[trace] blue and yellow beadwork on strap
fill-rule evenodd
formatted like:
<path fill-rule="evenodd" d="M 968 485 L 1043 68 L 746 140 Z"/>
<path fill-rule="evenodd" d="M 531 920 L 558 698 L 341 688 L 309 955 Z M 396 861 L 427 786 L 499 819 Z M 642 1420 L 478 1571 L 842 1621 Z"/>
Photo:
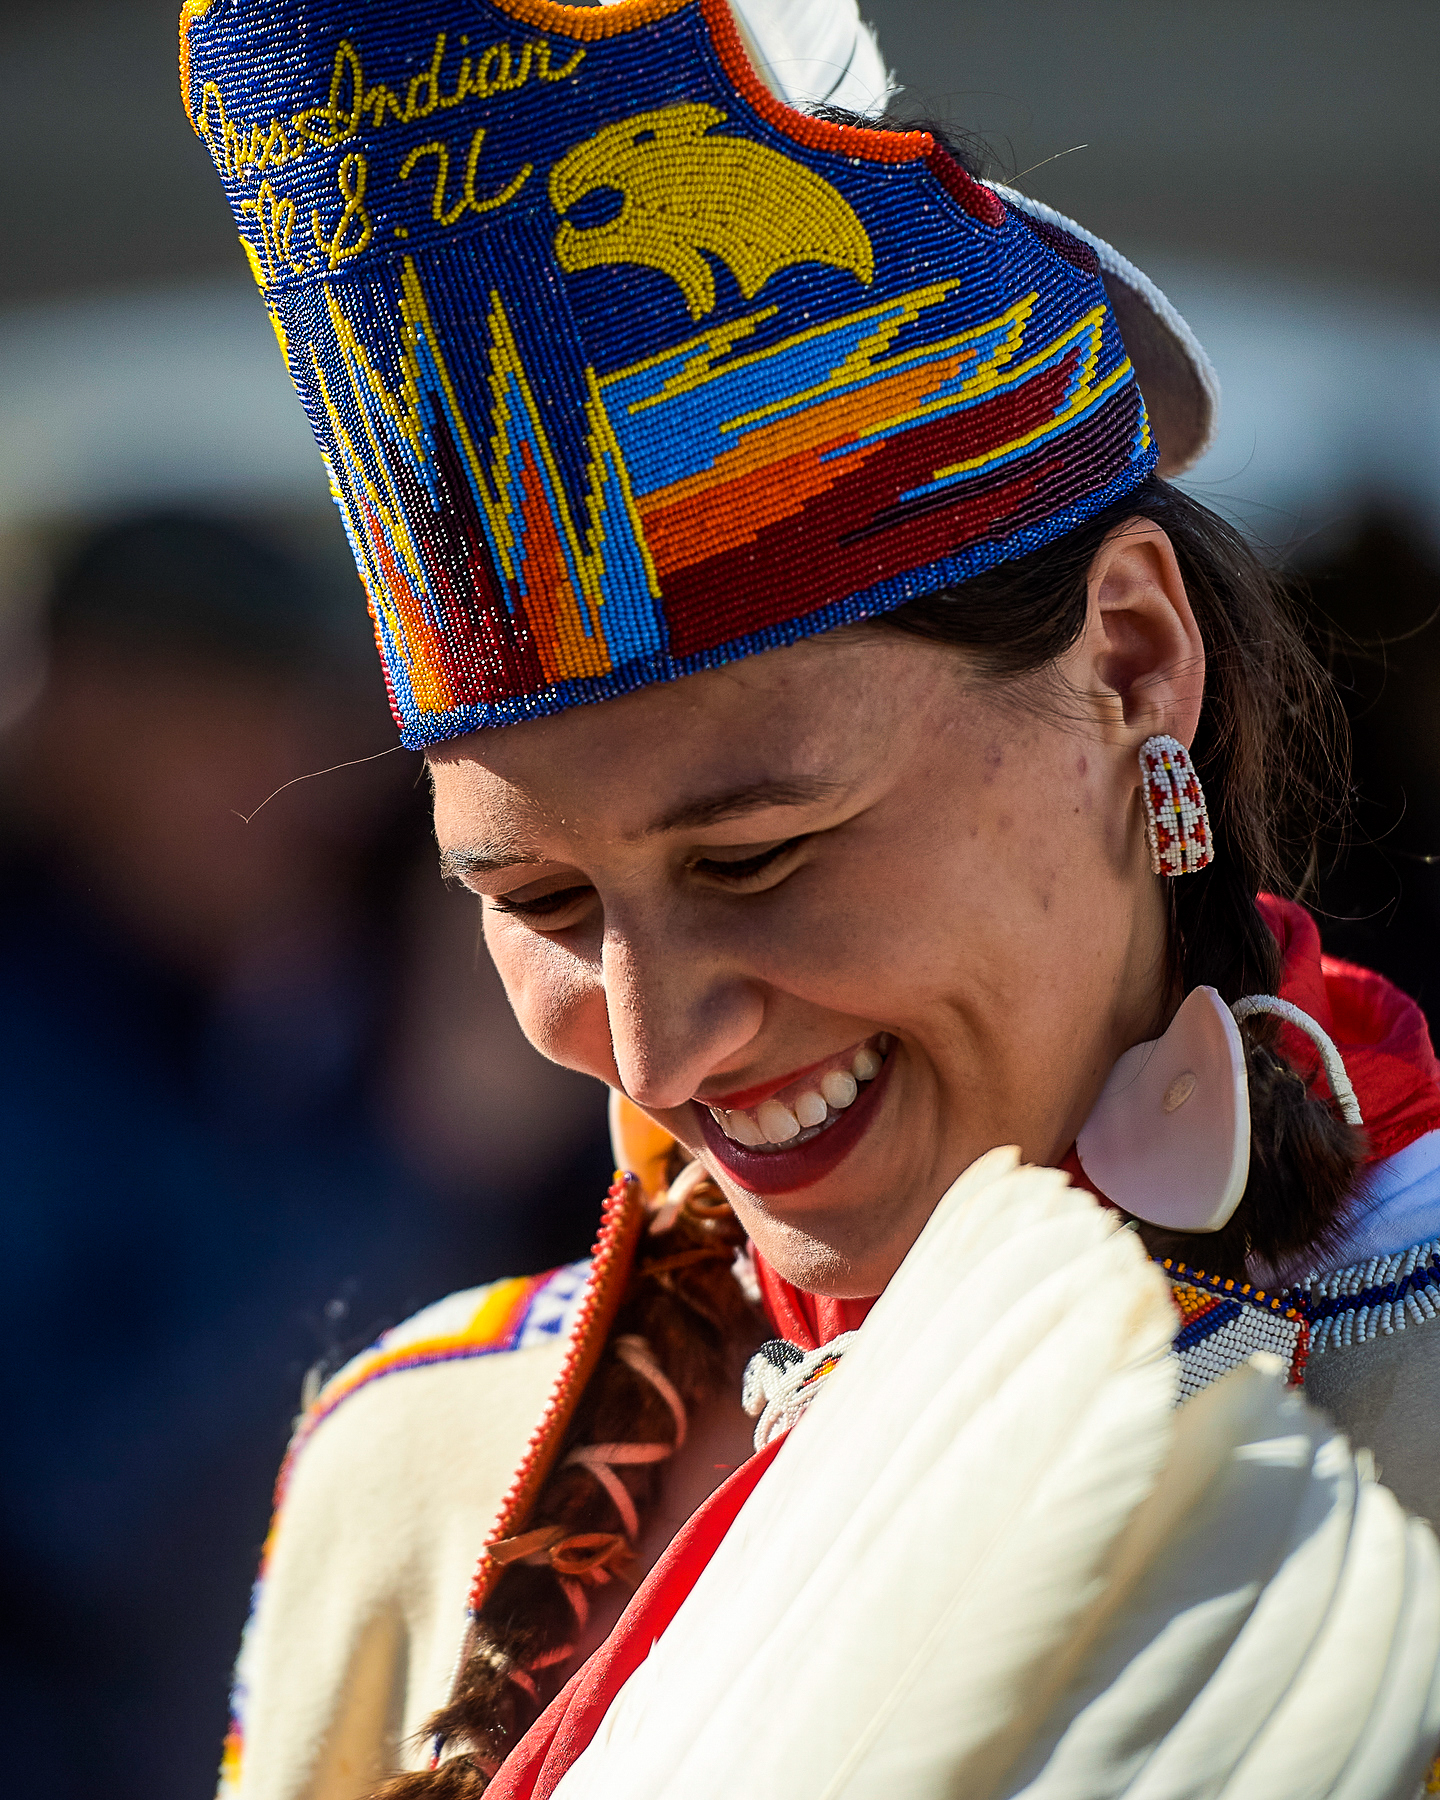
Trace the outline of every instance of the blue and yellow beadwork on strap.
<path fill-rule="evenodd" d="M 186 0 L 181 29 L 181 83 L 192 123 L 214 158 L 289 369 L 314 429 L 367 592 L 396 717 L 412 747 L 604 698 L 876 614 L 1049 542 L 1139 483 L 1157 460 L 1143 403 L 1090 246 L 1032 221 L 963 171 L 926 133 L 876 133 L 822 122 L 776 102 L 749 67 L 724 0 L 628 0 L 576 9 L 539 0 L 397 0 L 356 8 L 339 0 Z"/>

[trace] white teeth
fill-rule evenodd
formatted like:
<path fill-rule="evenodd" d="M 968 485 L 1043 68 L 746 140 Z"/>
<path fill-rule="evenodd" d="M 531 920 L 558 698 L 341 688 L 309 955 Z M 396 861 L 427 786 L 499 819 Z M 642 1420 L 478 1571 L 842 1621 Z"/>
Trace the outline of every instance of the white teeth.
<path fill-rule="evenodd" d="M 851 1074 L 843 1070 L 834 1070 L 824 1076 L 821 1083 L 821 1093 L 830 1107 L 838 1111 L 846 1109 L 854 1100 L 858 1091 L 857 1082 Z"/>
<path fill-rule="evenodd" d="M 720 1125 L 732 1139 L 748 1147 L 755 1147 L 767 1142 L 765 1134 L 750 1115 L 742 1111 L 718 1114 Z"/>
<path fill-rule="evenodd" d="M 887 1033 L 878 1034 L 875 1049 L 865 1045 L 853 1054 L 850 1071 L 832 1068 L 819 1081 L 819 1091 L 807 1089 L 789 1106 L 773 1098 L 765 1101 L 755 1111 L 728 1111 L 715 1107 L 707 1109 L 728 1137 L 749 1148 L 784 1145 L 801 1136 L 805 1142 L 832 1121 L 832 1113 L 843 1111 L 855 1101 L 860 1083 L 870 1081 L 878 1074 L 894 1039 Z"/>
<path fill-rule="evenodd" d="M 795 1116 L 801 1128 L 812 1128 L 823 1124 L 827 1116 L 827 1105 L 821 1094 L 813 1091 L 806 1091 L 799 1096 L 794 1107 Z"/>
<path fill-rule="evenodd" d="M 772 1099 L 766 1101 L 757 1109 L 756 1117 L 759 1128 L 770 1143 L 785 1143 L 799 1134 L 801 1127 L 793 1113 L 782 1103 Z"/>

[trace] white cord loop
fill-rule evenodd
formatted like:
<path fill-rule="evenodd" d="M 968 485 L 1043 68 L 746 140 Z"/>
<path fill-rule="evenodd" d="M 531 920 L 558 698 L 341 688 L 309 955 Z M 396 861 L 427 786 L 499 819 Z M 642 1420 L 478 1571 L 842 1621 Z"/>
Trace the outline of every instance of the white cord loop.
<path fill-rule="evenodd" d="M 1339 1051 L 1331 1038 L 1314 1019 L 1292 1003 L 1272 995 L 1254 995 L 1241 998 L 1230 1009 L 1237 1022 L 1256 1014 L 1274 1014 L 1307 1034 L 1319 1051 L 1334 1098 L 1345 1120 L 1352 1126 L 1362 1126 L 1363 1120 L 1357 1099 Z"/>

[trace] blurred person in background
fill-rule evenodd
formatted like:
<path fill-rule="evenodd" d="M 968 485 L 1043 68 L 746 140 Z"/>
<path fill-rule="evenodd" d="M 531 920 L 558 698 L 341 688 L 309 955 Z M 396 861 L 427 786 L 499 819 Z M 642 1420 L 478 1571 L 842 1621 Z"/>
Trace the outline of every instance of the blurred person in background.
<path fill-rule="evenodd" d="M 426 975 L 469 907 L 438 887 L 411 757 L 402 754 L 284 786 L 366 736 L 378 698 L 329 641 L 313 578 L 257 532 L 215 519 L 169 514 L 119 522 L 84 541 L 54 582 L 45 687 L 0 752 L 0 1141 L 4 1142 L 5 1314 L 25 1364 L 12 1367 L 4 1529 L 6 1699 L 14 1792 L 161 1797 L 205 1791 L 223 1718 L 222 1692 L 269 1502 L 269 1480 L 310 1364 L 325 1369 L 429 1295 L 502 1268 L 579 1253 L 590 1221 L 563 1198 L 591 1195 L 606 1166 L 571 1104 L 559 1131 L 546 1118 L 545 1081 L 566 1080 L 527 1049 L 494 982 L 463 991 Z M 489 1073 L 468 1109 L 433 1078 L 432 1040 Z"/>
<path fill-rule="evenodd" d="M 1440 1002 L 1440 666 L 1440 571 L 1433 550 L 1413 524 L 1389 510 L 1372 509 L 1321 558 L 1312 558 L 1303 569 L 1327 655 L 1345 694 L 1353 741 L 1353 815 L 1335 857 L 1317 872 L 1317 896 L 1326 948 L 1335 954 L 1379 970 L 1420 1003 L 1434 1023 Z"/>

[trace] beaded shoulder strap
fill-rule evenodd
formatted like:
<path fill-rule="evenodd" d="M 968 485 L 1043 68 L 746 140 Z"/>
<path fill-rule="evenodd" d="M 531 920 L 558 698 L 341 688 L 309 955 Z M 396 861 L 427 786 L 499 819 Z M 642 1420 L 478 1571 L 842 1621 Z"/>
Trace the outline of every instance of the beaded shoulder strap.
<path fill-rule="evenodd" d="M 1288 1364 L 1290 1384 L 1301 1385 L 1310 1349 L 1310 1317 L 1306 1295 L 1298 1289 L 1277 1294 L 1228 1277 L 1215 1276 L 1166 1257 L 1159 1264 L 1169 1279 L 1181 1322 L 1173 1344 L 1181 1369 L 1179 1400 L 1184 1401 L 1248 1359 L 1256 1351 L 1280 1356 Z"/>
<path fill-rule="evenodd" d="M 1312 1279 L 1307 1287 L 1313 1325 L 1312 1355 L 1390 1335 L 1434 1318 L 1440 1310 L 1440 1238 L 1434 1238 L 1388 1256 L 1376 1258 Z"/>

